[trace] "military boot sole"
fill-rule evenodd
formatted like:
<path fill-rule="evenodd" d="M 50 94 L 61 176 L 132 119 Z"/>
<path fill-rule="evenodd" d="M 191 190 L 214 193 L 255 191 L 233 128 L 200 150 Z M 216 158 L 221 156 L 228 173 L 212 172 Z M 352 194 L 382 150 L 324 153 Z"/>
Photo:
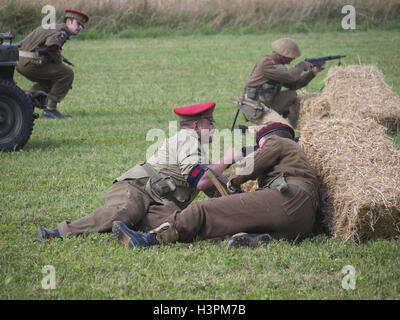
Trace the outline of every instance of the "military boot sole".
<path fill-rule="evenodd" d="M 123 226 L 121 225 L 117 222 L 113 222 L 112 229 L 112 231 L 117 241 L 129 248 L 133 248 L 134 247 L 132 243 L 131 242 L 131 238 L 127 232 L 125 231 L 124 230 Z"/>
<path fill-rule="evenodd" d="M 37 226 L 37 230 L 36 237 L 37 240 L 50 239 L 60 237 L 53 233 L 47 232 L 46 231 L 46 230 L 40 226 Z"/>
<path fill-rule="evenodd" d="M 233 236 L 230 240 L 229 238 L 228 243 L 227 245 L 229 250 L 232 247 L 245 247 L 256 248 L 261 246 L 261 245 L 270 243 L 272 239 L 270 235 L 268 234 L 252 234 L 242 233 L 244 234 L 240 234 Z"/>

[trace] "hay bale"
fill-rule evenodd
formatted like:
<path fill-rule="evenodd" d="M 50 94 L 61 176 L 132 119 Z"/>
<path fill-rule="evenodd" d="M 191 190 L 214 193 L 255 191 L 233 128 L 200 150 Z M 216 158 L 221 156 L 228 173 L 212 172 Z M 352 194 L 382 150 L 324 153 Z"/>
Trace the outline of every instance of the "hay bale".
<path fill-rule="evenodd" d="M 326 193 L 321 212 L 323 225 L 333 236 L 341 236 L 359 243 L 366 240 L 380 238 L 392 238 L 400 235 L 400 151 L 396 149 L 394 143 L 386 134 L 386 129 L 371 119 L 360 120 L 336 119 L 326 119 L 324 120 L 316 120 L 306 125 L 302 131 L 301 145 L 310 160 L 311 165 L 315 167 L 321 179 L 322 185 L 326 187 Z"/>
<path fill-rule="evenodd" d="M 400 132 L 400 98 L 385 82 L 383 74 L 377 67 L 369 65 L 353 65 L 345 67 L 337 66 L 330 69 L 325 80 L 325 85 L 322 96 L 326 97 L 330 105 L 331 112 L 337 118 L 358 119 L 373 118 L 379 123 L 388 128 L 388 133 L 395 134 Z"/>
<path fill-rule="evenodd" d="M 251 192 L 256 190 L 258 188 L 258 184 L 257 180 L 248 180 L 248 181 L 244 183 L 241 185 L 241 189 L 247 192 Z"/>
<path fill-rule="evenodd" d="M 297 129 L 301 129 L 307 123 L 315 119 L 321 119 L 330 116 L 330 106 L 327 98 L 321 94 L 317 93 L 311 94 L 300 94 L 298 95 L 300 106 L 300 112 L 299 119 L 297 125 Z"/>

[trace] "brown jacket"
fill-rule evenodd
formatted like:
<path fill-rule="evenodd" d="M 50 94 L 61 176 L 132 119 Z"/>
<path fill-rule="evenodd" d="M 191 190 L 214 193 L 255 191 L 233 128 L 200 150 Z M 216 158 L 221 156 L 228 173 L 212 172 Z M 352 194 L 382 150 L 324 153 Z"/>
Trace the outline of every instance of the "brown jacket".
<path fill-rule="evenodd" d="M 301 75 L 304 68 L 304 63 L 303 61 L 298 64 L 294 67 L 289 69 L 273 60 L 273 56 L 268 55 L 261 58 L 256 64 L 249 78 L 246 83 L 246 87 L 256 88 L 271 80 L 280 84 L 292 90 L 296 90 L 305 86 L 315 77 L 314 73 L 311 71 Z"/>
<path fill-rule="evenodd" d="M 19 49 L 23 51 L 34 52 L 37 48 L 39 51 L 39 55 L 41 55 L 41 49 L 49 47 L 57 46 L 56 50 L 46 53 L 47 60 L 51 62 L 62 63 L 61 53 L 60 51 L 62 47 L 69 38 L 70 34 L 66 25 L 64 24 L 57 24 L 54 29 L 46 29 L 41 26 L 37 28 L 28 35 L 23 41 L 19 43 Z"/>
<path fill-rule="evenodd" d="M 264 187 L 282 172 L 286 178 L 291 178 L 302 181 L 312 186 L 315 191 L 315 194 L 319 194 L 319 186 L 316 172 L 311 166 L 306 156 L 299 145 L 295 142 L 289 139 L 276 136 L 271 136 L 262 149 L 257 150 L 253 155 L 246 157 L 240 165 L 244 167 L 248 161 L 254 161 L 254 168 L 250 174 L 246 175 L 235 175 L 230 177 L 231 184 L 238 187 L 243 183 L 249 180 L 253 180 L 257 179 L 260 188 Z"/>

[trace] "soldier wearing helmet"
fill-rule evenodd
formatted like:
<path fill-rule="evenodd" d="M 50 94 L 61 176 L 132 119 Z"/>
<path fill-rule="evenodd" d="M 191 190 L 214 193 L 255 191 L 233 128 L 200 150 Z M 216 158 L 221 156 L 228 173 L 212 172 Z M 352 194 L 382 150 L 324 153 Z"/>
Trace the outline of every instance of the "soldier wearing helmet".
<path fill-rule="evenodd" d="M 74 73 L 71 68 L 63 64 L 63 58 L 61 54 L 61 50 L 66 41 L 72 36 L 80 33 L 89 18 L 86 14 L 80 11 L 67 9 L 65 13 L 64 23 L 55 25 L 54 28 L 42 26 L 38 27 L 23 40 L 19 45 L 19 52 L 20 58 L 17 71 L 31 81 L 35 83 L 31 89 L 43 91 L 48 94 L 48 104 L 42 113 L 42 117 L 52 119 L 72 117 L 71 115 L 60 113 L 57 108 L 58 103 L 64 98 L 72 87 L 72 83 L 74 78 Z"/>
<path fill-rule="evenodd" d="M 263 57 L 257 62 L 246 83 L 244 94 L 244 98 L 259 101 L 274 110 L 284 118 L 286 118 L 293 127 L 295 127 L 298 119 L 299 111 L 299 105 L 297 98 L 296 90 L 305 86 L 314 78 L 316 74 L 323 70 L 325 66 L 319 68 L 313 67 L 310 62 L 302 61 L 292 68 L 289 69 L 284 66 L 301 55 L 300 49 L 296 42 L 289 38 L 281 38 L 272 43 L 273 53 Z M 260 125 L 267 124 L 269 121 L 267 112 L 265 116 L 252 122 Z M 289 90 L 281 90 L 283 86 Z M 302 75 L 303 71 L 307 72 Z"/>

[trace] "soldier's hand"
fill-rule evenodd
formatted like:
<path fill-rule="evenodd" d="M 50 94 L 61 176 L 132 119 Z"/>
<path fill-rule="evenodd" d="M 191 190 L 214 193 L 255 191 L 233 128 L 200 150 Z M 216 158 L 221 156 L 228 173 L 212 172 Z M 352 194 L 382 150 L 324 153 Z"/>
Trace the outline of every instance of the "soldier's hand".
<path fill-rule="evenodd" d="M 305 61 L 303 61 L 304 65 L 304 66 L 303 70 L 306 71 L 308 71 L 312 69 L 313 67 L 312 63 Z"/>
<path fill-rule="evenodd" d="M 313 67 L 312 70 L 315 75 L 320 72 L 324 70 L 326 65 L 325 66 L 325 62 L 320 68 L 316 67 Z"/>

